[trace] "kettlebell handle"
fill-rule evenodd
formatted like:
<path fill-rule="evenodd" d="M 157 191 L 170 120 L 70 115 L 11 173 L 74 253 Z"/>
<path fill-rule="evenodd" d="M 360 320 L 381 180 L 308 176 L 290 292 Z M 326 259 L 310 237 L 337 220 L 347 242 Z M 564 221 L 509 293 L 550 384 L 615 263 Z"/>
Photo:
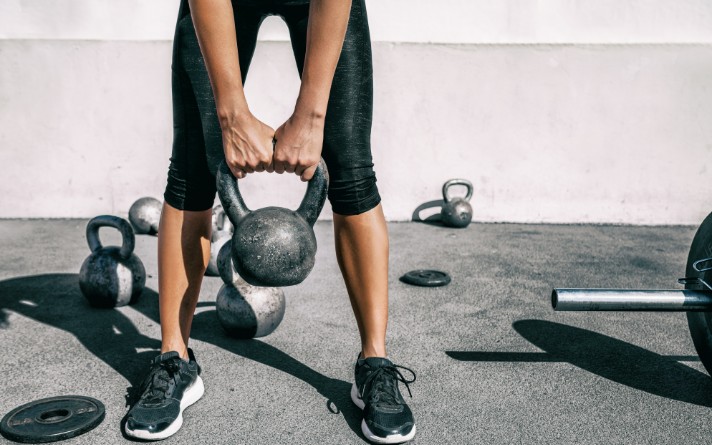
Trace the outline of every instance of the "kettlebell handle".
<path fill-rule="evenodd" d="M 240 220 L 250 213 L 239 190 L 238 182 L 229 169 L 224 159 L 219 165 L 216 176 L 216 185 L 221 203 L 233 226 L 237 226 Z M 329 179 L 325 161 L 321 159 L 312 178 L 308 183 L 304 197 L 296 212 L 306 220 L 310 226 L 314 225 L 323 207 L 327 196 Z"/>
<path fill-rule="evenodd" d="M 473 187 L 472 183 L 468 180 L 464 179 L 451 179 L 446 182 L 443 186 L 442 190 L 443 198 L 446 203 L 451 201 L 451 199 L 448 193 L 449 189 L 453 186 L 458 185 L 464 185 L 467 189 L 466 195 L 464 199 L 468 201 L 472 198 L 473 192 Z"/>
<path fill-rule="evenodd" d="M 317 167 L 311 180 L 309 180 L 303 200 L 296 212 L 302 216 L 309 224 L 310 226 L 314 225 L 318 217 L 321 212 L 327 197 L 329 182 L 328 170 L 325 162 L 322 158 Z"/>
<path fill-rule="evenodd" d="M 232 174 L 224 160 L 219 165 L 216 175 L 216 184 L 218 195 L 224 211 L 228 216 L 234 226 L 236 226 L 240 220 L 252 212 L 247 207 L 242 197 L 238 187 L 236 178 Z"/>
<path fill-rule="evenodd" d="M 111 227 L 116 229 L 121 233 L 122 239 L 122 245 L 118 254 L 124 259 L 128 259 L 133 253 L 135 246 L 135 236 L 134 231 L 129 222 L 122 218 L 110 215 L 99 215 L 88 222 L 86 229 L 86 236 L 89 247 L 93 253 L 103 248 L 102 244 L 99 237 L 99 229 L 102 227 Z"/>

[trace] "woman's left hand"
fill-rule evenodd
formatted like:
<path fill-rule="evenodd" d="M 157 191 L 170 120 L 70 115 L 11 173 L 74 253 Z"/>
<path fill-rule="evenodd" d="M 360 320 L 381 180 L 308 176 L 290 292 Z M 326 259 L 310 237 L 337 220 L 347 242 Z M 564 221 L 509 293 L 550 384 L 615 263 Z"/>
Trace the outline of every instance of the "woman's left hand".
<path fill-rule="evenodd" d="M 276 130 L 275 135 L 276 140 L 272 165 L 274 172 L 281 174 L 285 172 L 297 174 L 304 181 L 310 181 L 320 161 L 324 135 L 324 116 L 304 114 L 295 112 L 287 121 Z"/>

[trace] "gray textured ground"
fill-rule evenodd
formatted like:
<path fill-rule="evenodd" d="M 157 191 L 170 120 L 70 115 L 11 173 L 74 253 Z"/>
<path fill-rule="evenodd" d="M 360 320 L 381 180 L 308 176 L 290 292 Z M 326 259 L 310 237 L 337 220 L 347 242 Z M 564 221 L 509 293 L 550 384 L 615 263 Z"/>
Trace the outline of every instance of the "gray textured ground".
<path fill-rule="evenodd" d="M 418 374 L 411 401 L 418 422 L 417 444 L 524 443 L 709 443 L 712 436 L 712 382 L 696 358 L 683 313 L 553 313 L 549 299 L 551 287 L 676 287 L 675 278 L 682 276 L 694 227 L 541 226 L 537 225 L 472 225 L 463 231 L 416 223 L 391 224 L 391 317 L 388 346 L 394 362 L 413 368 Z M 319 222 L 316 229 L 320 248 L 315 269 L 303 285 L 286 289 L 288 303 L 284 321 L 275 333 L 261 340 L 239 341 L 226 337 L 217 322 L 213 302 L 221 281 L 207 277 L 194 325 L 193 347 L 204 370 L 206 397 L 187 411 L 183 429 L 166 443 L 255 444 L 364 444 L 359 428 L 359 413 L 348 398 L 352 365 L 358 349 L 356 327 L 334 257 L 331 225 Z M 148 272 L 147 288 L 139 304 L 114 310 L 88 308 L 78 289 L 76 272 L 88 252 L 84 238 L 85 220 L 62 221 L 0 221 L 0 346 L 4 358 L 0 362 L 0 415 L 32 399 L 65 394 L 84 394 L 103 400 L 107 409 L 106 419 L 97 429 L 65 443 L 126 443 L 120 431 L 128 388 L 137 383 L 158 346 L 155 237 L 138 236 L 137 250 Z M 436 268 L 449 271 L 454 279 L 448 287 L 429 289 L 411 287 L 397 281 L 398 276 L 414 268 Z M 116 239 L 108 228 L 102 230 L 107 243 Z"/>

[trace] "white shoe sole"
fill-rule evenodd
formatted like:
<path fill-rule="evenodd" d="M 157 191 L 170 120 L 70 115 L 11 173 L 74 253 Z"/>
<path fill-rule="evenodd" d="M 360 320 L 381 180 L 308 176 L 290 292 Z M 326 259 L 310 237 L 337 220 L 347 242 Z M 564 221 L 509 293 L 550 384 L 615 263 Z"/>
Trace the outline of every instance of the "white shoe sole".
<path fill-rule="evenodd" d="M 204 385 L 200 376 L 197 376 L 196 380 L 186 391 L 181 401 L 180 410 L 179 414 L 175 421 L 172 423 L 165 429 L 161 431 L 153 433 L 143 430 L 131 430 L 126 425 L 125 430 L 126 434 L 132 437 L 145 440 L 159 440 L 164 439 L 173 435 L 181 428 L 183 421 L 183 411 L 196 402 L 204 395 Z"/>
<path fill-rule="evenodd" d="M 366 424 L 364 419 L 361 424 L 362 433 L 369 441 L 380 444 L 396 444 L 406 442 L 411 440 L 414 438 L 416 431 L 416 426 L 414 425 L 410 432 L 405 435 L 396 434 L 383 437 L 373 434 Z M 354 383 L 351 389 L 351 399 L 356 406 L 362 410 L 365 408 L 365 403 L 360 396 L 356 384 Z"/>

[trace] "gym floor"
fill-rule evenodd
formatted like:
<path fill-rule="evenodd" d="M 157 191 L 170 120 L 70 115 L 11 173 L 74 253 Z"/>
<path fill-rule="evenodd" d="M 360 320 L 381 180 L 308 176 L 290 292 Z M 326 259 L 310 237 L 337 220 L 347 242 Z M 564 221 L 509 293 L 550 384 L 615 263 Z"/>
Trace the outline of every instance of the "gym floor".
<path fill-rule="evenodd" d="M 553 287 L 677 288 L 676 279 L 683 276 L 687 254 L 696 227 L 678 227 L 474 224 L 465 229 L 449 229 L 425 223 L 391 223 L 391 246 L 389 350 L 393 362 L 415 369 L 418 381 L 411 385 L 413 398 L 401 387 L 416 416 L 418 431 L 414 444 L 526 443 L 627 443 L 708 443 L 712 432 L 712 381 L 697 358 L 683 313 L 554 313 L 549 298 Z M 106 404 L 106 419 L 95 429 L 64 444 L 126 443 L 120 425 L 133 391 L 159 347 L 155 236 L 138 236 L 136 252 L 143 261 L 149 278 L 139 304 L 111 310 L 91 309 L 78 290 L 77 272 L 89 252 L 85 239 L 86 220 L 0 220 L 0 344 L 1 351 L 0 416 L 22 403 L 50 396 L 76 394 L 94 397 Z M 357 330 L 335 259 L 331 223 L 319 222 L 315 228 L 319 245 L 315 269 L 303 284 L 285 289 L 288 305 L 283 322 L 271 336 L 246 342 L 227 337 L 216 319 L 214 303 L 221 279 L 206 277 L 193 329 L 193 348 L 203 369 L 206 392 L 204 398 L 186 411 L 183 429 L 164 443 L 255 444 L 362 444 L 359 412 L 349 399 L 353 365 L 358 349 Z M 398 276 L 417 268 L 442 269 L 452 274 L 452 284 L 441 288 L 417 288 L 398 282 Z M 101 230 L 106 245 L 119 242 L 113 229 Z"/>

